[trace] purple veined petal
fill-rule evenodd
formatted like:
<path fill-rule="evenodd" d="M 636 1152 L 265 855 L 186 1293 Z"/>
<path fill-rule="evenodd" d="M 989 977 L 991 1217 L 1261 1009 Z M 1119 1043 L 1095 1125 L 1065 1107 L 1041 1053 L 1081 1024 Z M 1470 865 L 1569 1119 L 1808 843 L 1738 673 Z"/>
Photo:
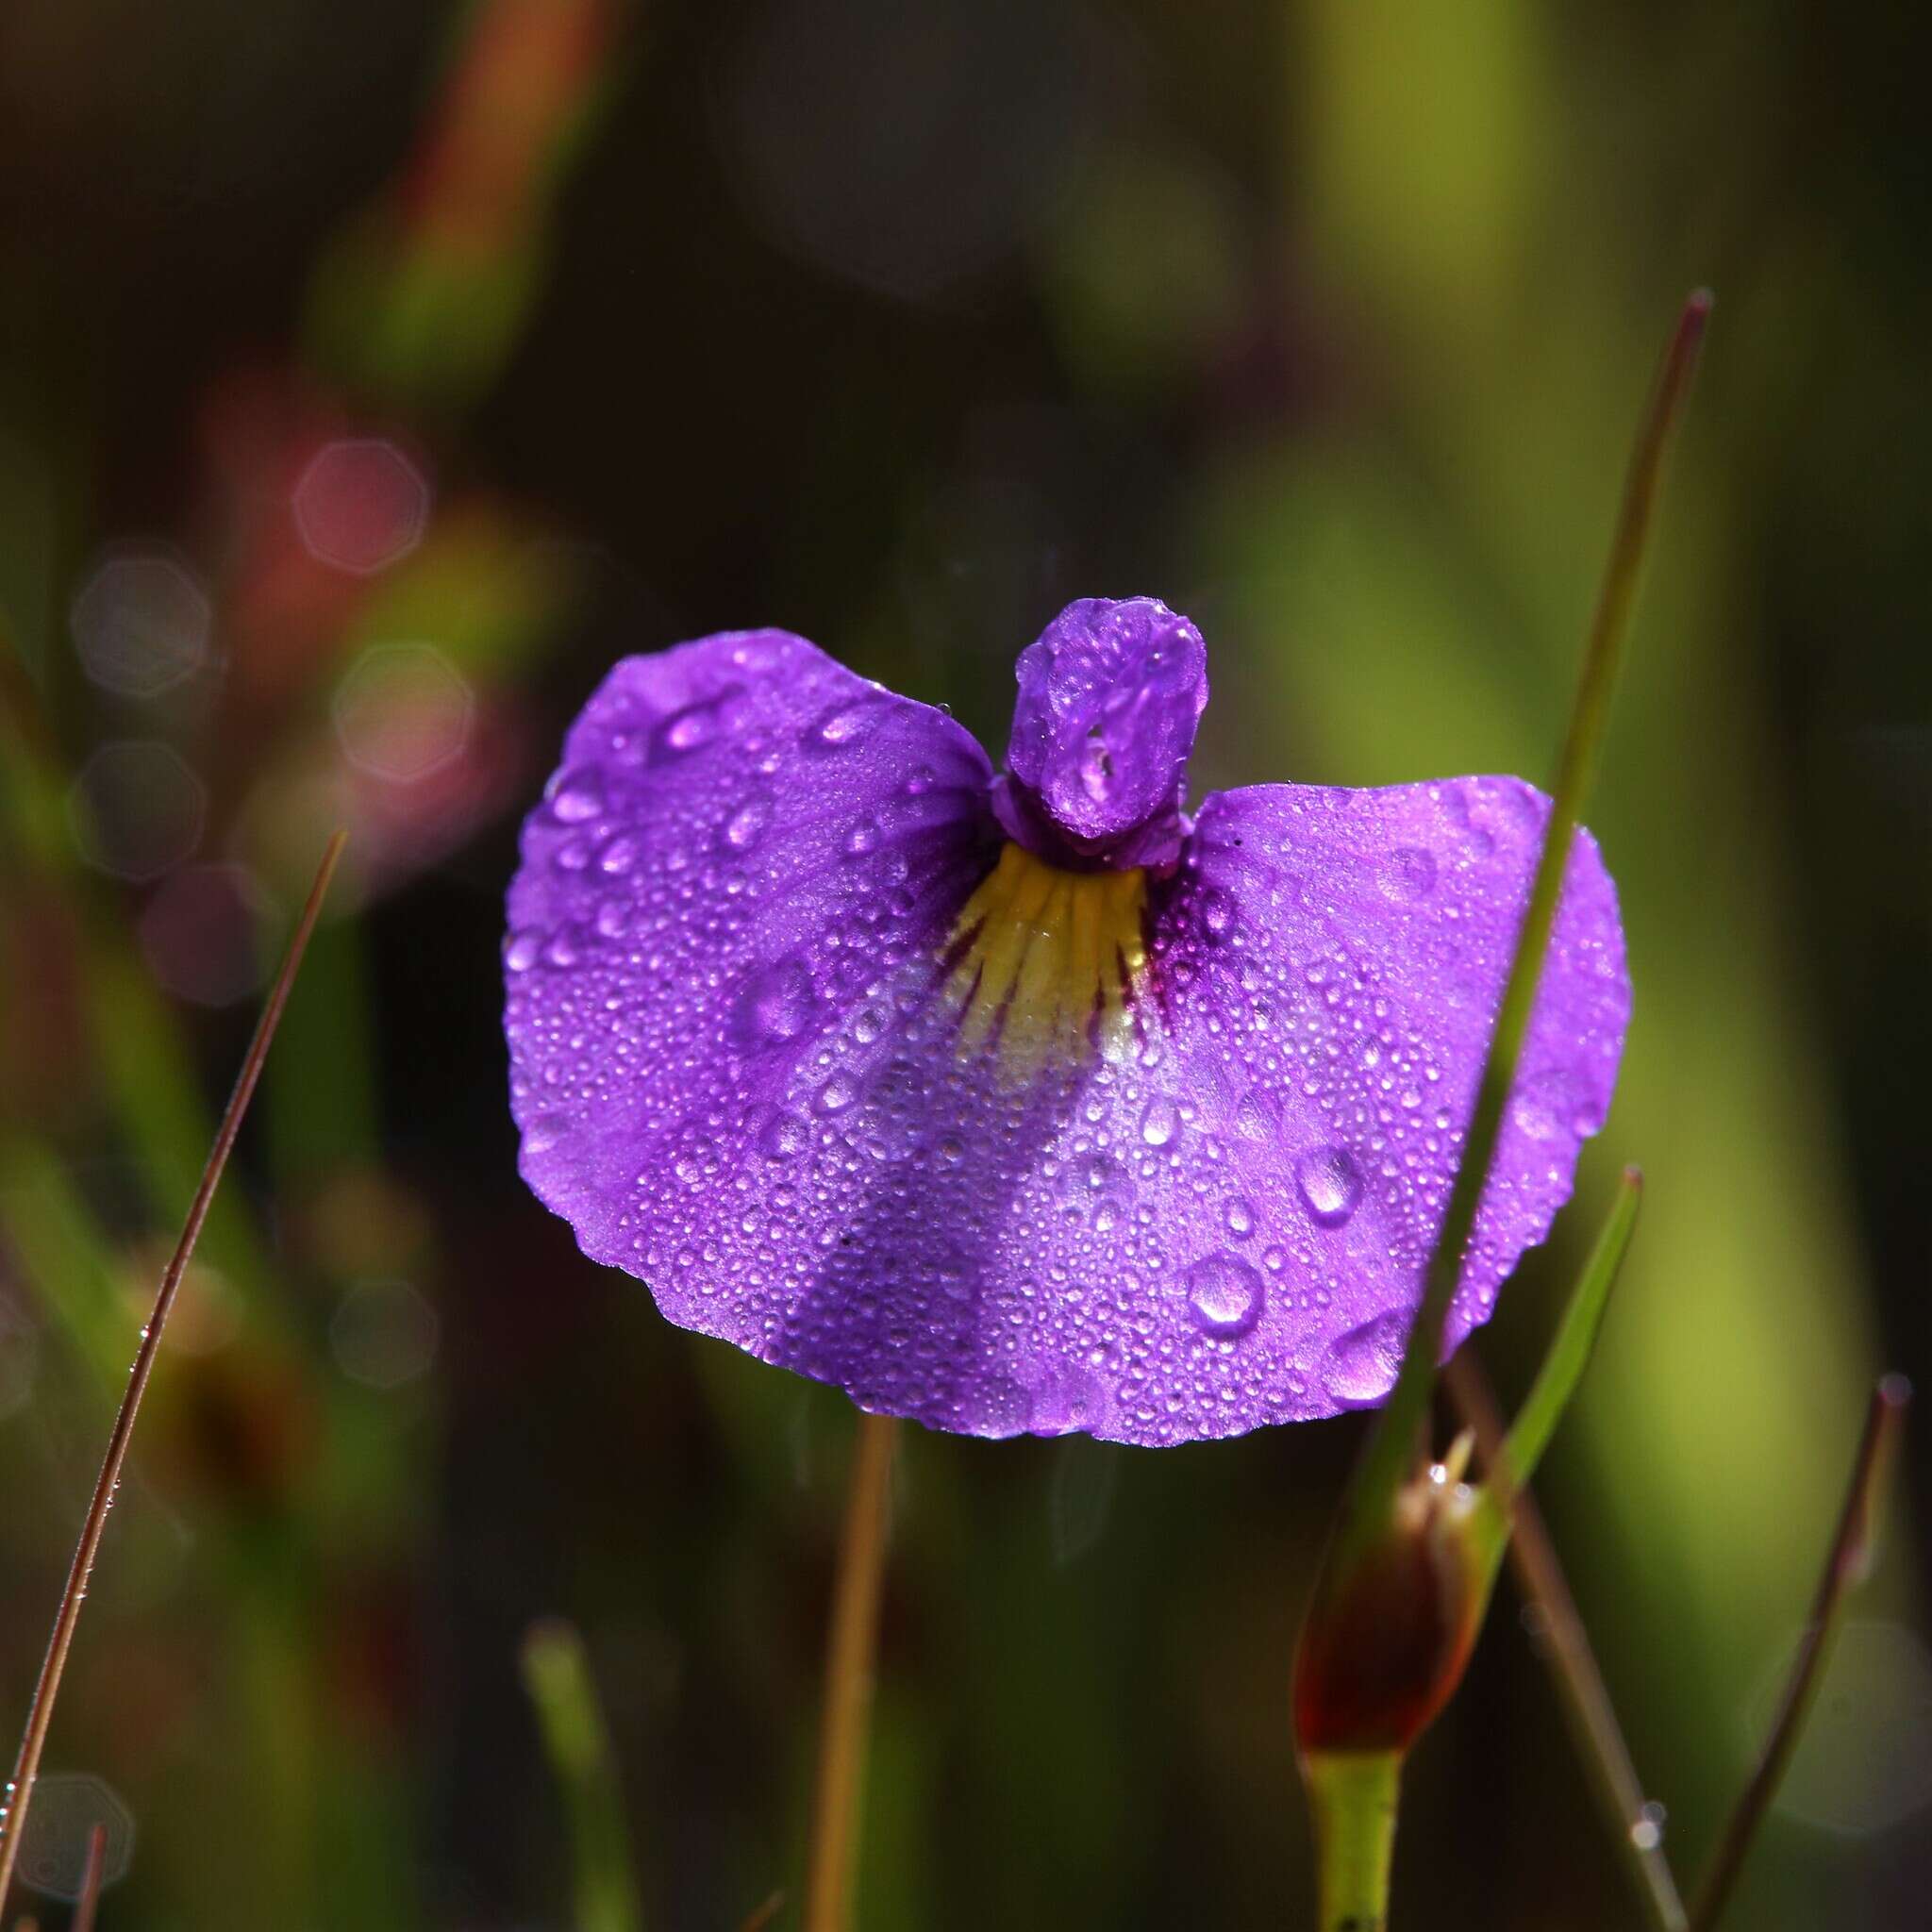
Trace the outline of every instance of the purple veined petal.
<path fill-rule="evenodd" d="M 1152 967 L 1162 1012 L 1162 1064 L 1137 1081 L 1148 1132 L 1196 1139 L 1163 1188 L 1159 1224 L 1177 1256 L 1225 1254 L 1257 1265 L 1266 1301 L 1227 1365 L 1226 1402 L 1247 1424 L 1276 1414 L 1321 1416 L 1379 1401 L 1391 1385 L 1457 1161 L 1549 809 L 1543 794 L 1517 778 L 1478 777 L 1365 791 L 1262 785 L 1210 797 L 1199 814 L 1187 865 L 1158 911 Z M 1600 1129 L 1610 1104 L 1631 1004 L 1616 896 L 1591 835 L 1579 831 L 1516 1081 L 1447 1330 L 1452 1348 L 1491 1313 L 1498 1287 L 1568 1199 L 1581 1142 Z M 1191 1207 L 1187 1196 L 1205 1170 L 1219 1176 Z"/>
<path fill-rule="evenodd" d="M 1377 1403 L 1391 1387 L 1447 1193 L 1534 865 L 1547 801 L 1517 779 L 1474 779 L 1372 792 L 1263 787 L 1208 800 L 1180 874 L 1146 888 L 1147 949 L 1127 1029 L 1079 1060 L 1064 1054 L 1015 1083 L 998 1052 L 970 1055 L 943 1000 L 876 1048 L 856 1083 L 855 1141 L 874 1163 L 875 1184 L 772 1356 L 849 1389 L 861 1403 L 979 1434 L 1082 1429 L 1108 1439 L 1154 1445 L 1224 1436 Z M 1497 1286 L 1567 1198 L 1580 1142 L 1600 1125 L 1609 1103 L 1630 1000 L 1614 894 L 1589 837 L 1579 839 L 1515 1093 L 1450 1327 L 1456 1341 L 1490 1311 Z M 1058 891 L 1106 893 L 1119 877 L 1058 875 Z"/>
<path fill-rule="evenodd" d="M 1482 778 L 1360 793 L 1268 786 L 1209 799 L 1174 876 L 1059 872 L 988 835 L 986 759 L 949 719 L 854 678 L 798 639 L 753 632 L 622 665 L 573 731 L 564 768 L 526 828 L 507 952 L 514 1095 L 526 1176 L 595 1257 L 642 1276 L 670 1319 L 846 1390 L 863 1406 L 983 1436 L 1074 1430 L 1143 1444 L 1199 1440 L 1360 1405 L 1386 1393 L 1446 1191 L 1547 806 L 1518 780 Z M 1579 841 L 1518 1091 L 1451 1328 L 1459 1339 L 1567 1194 L 1578 1144 L 1607 1109 L 1629 1001 L 1613 893 L 1587 837 Z"/>
<path fill-rule="evenodd" d="M 1266 786 L 1208 799 L 1179 874 L 1144 887 L 1147 943 L 1127 1025 L 1080 1059 L 1063 1053 L 1041 1065 L 960 1050 L 972 1034 L 939 999 L 855 1067 L 855 1140 L 875 1176 L 864 1211 L 841 1223 L 829 1261 L 794 1310 L 772 1357 L 848 1388 L 862 1404 L 980 1435 L 1084 1430 L 1106 1439 L 1155 1445 L 1239 1434 L 1266 1424 L 1323 1417 L 1380 1401 L 1391 1384 L 1446 1197 L 1537 856 L 1548 801 L 1521 780 L 1479 778 L 1368 792 Z M 1490 1312 L 1498 1285 L 1567 1199 L 1578 1149 L 1608 1109 L 1630 1001 L 1616 903 L 1591 840 L 1579 837 L 1505 1132 L 1449 1328 L 1455 1341 Z M 1047 874 L 1067 893 L 1116 891 L 1123 875 Z M 838 1158 L 818 1170 L 837 1196 Z"/>
<path fill-rule="evenodd" d="M 747 1227 L 755 1215 L 808 1224 L 814 1242 L 858 1192 L 854 1174 L 838 1203 L 796 1195 L 788 1160 L 815 1132 L 789 1100 L 809 1090 L 823 1120 L 839 1105 L 826 1035 L 870 1012 L 883 985 L 909 960 L 915 978 L 931 978 L 933 952 L 993 856 L 986 797 L 992 772 L 974 740 L 945 715 L 854 675 L 801 638 L 772 630 L 725 634 L 619 664 L 571 728 L 562 764 L 523 830 L 521 863 L 510 889 L 505 960 L 512 1108 L 522 1133 L 521 1171 L 541 1200 L 572 1223 L 588 1256 L 643 1276 L 671 1319 L 766 1354 L 779 1282 Z"/>

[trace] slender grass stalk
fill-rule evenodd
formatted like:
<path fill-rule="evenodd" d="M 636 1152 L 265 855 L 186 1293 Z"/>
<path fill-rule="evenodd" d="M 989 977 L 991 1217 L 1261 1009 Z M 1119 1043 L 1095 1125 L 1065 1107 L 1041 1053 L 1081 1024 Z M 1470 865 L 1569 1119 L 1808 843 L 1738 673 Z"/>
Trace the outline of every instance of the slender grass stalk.
<path fill-rule="evenodd" d="M 1599 758 L 1667 456 L 1682 413 L 1713 298 L 1700 290 L 1687 299 L 1666 350 L 1636 441 L 1553 789 L 1552 806 L 1528 901 L 1482 1073 L 1468 1134 L 1397 1381 L 1369 1443 L 1357 1482 L 1357 1503 L 1344 1521 L 1337 1553 L 1344 1567 L 1379 1530 L 1397 1489 L 1408 1472 L 1427 1414 L 1444 1327 L 1492 1160 L 1557 910 L 1574 837 Z"/>
<path fill-rule="evenodd" d="M 1745 1857 L 1787 1769 L 1836 1638 L 1845 1599 L 1866 1568 L 1876 1498 L 1893 1456 L 1912 1391 L 1904 1376 L 1893 1374 L 1883 1377 L 1874 1391 L 1836 1531 L 1792 1668 L 1755 1770 L 1733 1811 L 1696 1891 L 1690 1919 L 1691 1932 L 1712 1932 L 1729 1902 Z"/>
<path fill-rule="evenodd" d="M 1567 1301 L 1530 1391 L 1503 1441 L 1485 1443 L 1487 1471 L 1475 1521 L 1492 1579 L 1509 1535 L 1511 1500 L 1528 1485 L 1557 1426 L 1574 1398 L 1600 1334 L 1608 1301 L 1634 1233 L 1641 1196 L 1641 1174 L 1634 1167 L 1627 1167 L 1610 1212 Z"/>
<path fill-rule="evenodd" d="M 1377 1552 L 1388 1552 L 1403 1490 L 1415 1472 L 1428 1422 L 1444 1329 L 1491 1165 L 1558 908 L 1574 834 L 1601 751 L 1667 455 L 1682 415 L 1713 298 L 1698 290 L 1681 308 L 1637 435 L 1552 792 L 1551 808 L 1528 898 L 1481 1072 L 1471 1123 L 1394 1388 L 1369 1438 L 1317 1587 L 1318 1607 L 1331 1591 L 1371 1573 Z M 1396 1786 L 1373 1792 L 1353 1779 L 1324 1790 L 1320 1766 L 1304 1740 L 1303 1768 L 1316 1813 L 1317 1848 L 1324 1899 L 1341 1879 L 1329 1867 L 1339 1846 L 1382 1845 L 1384 1860 L 1392 1853 Z M 1374 1810 L 1386 1803 L 1391 1816 L 1378 1836 Z M 1355 1820 L 1326 1818 L 1353 1806 L 1362 1812 Z M 1446 1661 L 1459 1674 L 1466 1654 Z"/>
<path fill-rule="evenodd" d="M 851 1889 L 874 1687 L 891 1467 L 899 1426 L 895 1418 L 861 1412 L 849 1478 L 826 1657 L 826 1686 L 814 1794 L 803 1932 L 847 1932 L 851 1917 Z"/>
<path fill-rule="evenodd" d="M 581 1639 L 575 1628 L 561 1620 L 546 1619 L 530 1627 L 521 1653 L 525 1685 L 537 1712 L 547 1754 L 566 1807 L 572 1839 L 576 1932 L 639 1932 L 641 1915 L 612 1753 Z"/>
<path fill-rule="evenodd" d="M 1655 1932 L 1686 1932 L 1688 1918 L 1674 1873 L 1646 1811 L 1646 1796 L 1580 1613 L 1533 1491 L 1519 1486 L 1512 1496 L 1508 1557 L 1520 1590 L 1541 1616 L 1543 1653 L 1559 1693 L 1579 1755 L 1590 1772 Z M 1445 1366 L 1444 1378 L 1458 1413 L 1474 1432 L 1487 1466 L 1502 1456 L 1506 1426 L 1474 1349 L 1467 1345 Z"/>
<path fill-rule="evenodd" d="M 105 1872 L 108 1836 L 106 1824 L 96 1823 L 91 1829 L 80 1892 L 69 1932 L 93 1932 Z"/>
<path fill-rule="evenodd" d="M 775 1890 L 757 1907 L 742 1924 L 739 1932 L 763 1932 L 775 1919 L 785 1904 L 785 1893 Z"/>
<path fill-rule="evenodd" d="M 139 1410 L 154 1369 L 165 1324 L 250 1102 L 347 837 L 338 831 L 328 842 L 280 970 L 272 988 L 218 1127 L 173 1257 L 165 1270 L 139 1345 L 74 1556 L 0 1814 L 0 1912 L 4 1909 L 54 1709 L 90 1577 L 123 1473 Z"/>

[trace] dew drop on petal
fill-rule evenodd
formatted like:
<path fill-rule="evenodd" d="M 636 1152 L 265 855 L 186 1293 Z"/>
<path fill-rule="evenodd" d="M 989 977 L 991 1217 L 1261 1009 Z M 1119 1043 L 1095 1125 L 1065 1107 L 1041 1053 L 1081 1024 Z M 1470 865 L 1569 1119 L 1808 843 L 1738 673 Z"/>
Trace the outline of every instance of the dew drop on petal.
<path fill-rule="evenodd" d="M 1223 1250 L 1191 1264 L 1185 1276 L 1188 1304 L 1192 1317 L 1203 1331 L 1219 1338 L 1231 1339 L 1245 1335 L 1253 1328 L 1260 1313 L 1265 1293 L 1261 1276 L 1250 1264 Z"/>
<path fill-rule="evenodd" d="M 739 1035 L 754 1044 L 779 1043 L 794 1039 L 804 1030 L 811 1015 L 813 997 L 810 976 L 803 961 L 793 957 L 759 967 L 748 978 L 740 998 L 737 1015 Z"/>
<path fill-rule="evenodd" d="M 550 802 L 554 816 L 562 823 L 576 824 L 595 817 L 605 809 L 605 795 L 600 779 L 594 772 L 587 769 L 572 769 L 564 772 L 556 782 Z"/>
<path fill-rule="evenodd" d="M 808 735 L 806 742 L 809 748 L 823 752 L 836 752 L 851 748 L 862 742 L 878 721 L 880 707 L 875 699 L 862 698 L 858 700 L 842 702 L 822 717 Z"/>
<path fill-rule="evenodd" d="M 1142 1140 L 1149 1147 L 1163 1147 L 1173 1141 L 1179 1128 L 1179 1114 L 1174 1102 L 1163 1096 L 1156 1098 L 1149 1103 L 1142 1117 L 1141 1131 Z"/>
<path fill-rule="evenodd" d="M 1328 1394 L 1342 1407 L 1361 1407 L 1379 1402 L 1392 1387 L 1397 1375 L 1411 1317 L 1407 1310 L 1389 1311 L 1342 1334 L 1332 1345 L 1322 1376 Z"/>
<path fill-rule="evenodd" d="M 1601 1124 L 1601 1118 L 1573 1076 L 1563 1069 L 1554 1069 L 1520 1086 L 1511 1103 L 1510 1117 L 1515 1126 L 1530 1140 L 1541 1142 L 1556 1141 L 1567 1133 L 1581 1135 L 1592 1134 Z"/>
<path fill-rule="evenodd" d="M 1434 855 L 1423 847 L 1404 846 L 1390 852 L 1382 861 L 1379 870 L 1379 886 L 1386 896 L 1400 903 L 1411 903 L 1425 897 L 1434 890 L 1438 876 L 1438 865 Z"/>
<path fill-rule="evenodd" d="M 741 805 L 725 824 L 724 836 L 727 844 L 740 851 L 747 850 L 754 845 L 767 825 L 771 812 L 771 803 L 768 797 L 757 796 Z"/>
<path fill-rule="evenodd" d="M 818 1091 L 816 1104 L 820 1110 L 827 1114 L 836 1114 L 847 1110 L 858 1097 L 858 1084 L 846 1073 L 841 1071 L 833 1074 Z"/>
<path fill-rule="evenodd" d="M 794 1158 L 804 1152 L 809 1143 L 810 1130 L 806 1121 L 791 1112 L 777 1112 L 766 1121 L 758 1133 L 757 1143 L 759 1152 L 771 1160 L 787 1160 Z"/>
<path fill-rule="evenodd" d="M 1361 1176 L 1354 1158 L 1341 1147 L 1326 1145 L 1307 1151 L 1297 1158 L 1294 1170 L 1297 1189 L 1310 1219 L 1319 1226 L 1332 1230 L 1347 1224 L 1358 1207 L 1364 1191 Z"/>
<path fill-rule="evenodd" d="M 655 765 L 660 765 L 689 756 L 709 742 L 716 734 L 718 726 L 719 701 L 710 699 L 690 705 L 661 721 L 653 733 L 649 760 Z"/>

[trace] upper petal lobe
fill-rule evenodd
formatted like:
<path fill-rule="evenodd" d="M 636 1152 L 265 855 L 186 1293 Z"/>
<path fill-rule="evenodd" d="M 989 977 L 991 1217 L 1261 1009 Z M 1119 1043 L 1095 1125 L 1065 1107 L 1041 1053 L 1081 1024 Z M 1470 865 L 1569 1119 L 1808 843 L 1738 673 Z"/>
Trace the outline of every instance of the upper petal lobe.
<path fill-rule="evenodd" d="M 619 664 L 571 730 L 563 764 L 524 830 L 521 864 L 510 892 L 506 964 L 513 1108 L 523 1133 L 522 1171 L 541 1198 L 574 1224 L 587 1254 L 643 1275 L 672 1318 L 755 1347 L 768 1308 L 694 1245 L 733 1178 L 794 1133 L 781 1104 L 829 1028 L 849 1019 L 865 991 L 910 958 L 921 966 L 991 861 L 985 799 L 991 771 L 974 740 L 944 715 L 865 681 L 787 632 L 727 634 Z"/>

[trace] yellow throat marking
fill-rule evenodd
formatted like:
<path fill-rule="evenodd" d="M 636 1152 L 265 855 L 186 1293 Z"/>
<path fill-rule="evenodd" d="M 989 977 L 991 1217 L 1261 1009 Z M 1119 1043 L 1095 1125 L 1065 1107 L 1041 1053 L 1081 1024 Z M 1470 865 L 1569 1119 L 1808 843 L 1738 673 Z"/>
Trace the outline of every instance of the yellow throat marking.
<path fill-rule="evenodd" d="M 1121 1043 L 1128 1029 L 1127 1005 L 1145 965 L 1146 879 L 1143 870 L 1071 873 L 1052 866 L 1009 841 L 994 869 L 965 906 L 951 936 L 946 957 L 958 956 L 945 991 L 961 1010 L 960 1046 L 971 1052 L 996 1039 L 1000 1062 L 1017 1072 L 1033 1072 L 1051 1059 L 1081 1059 L 1097 1039 L 1103 1051 Z"/>

